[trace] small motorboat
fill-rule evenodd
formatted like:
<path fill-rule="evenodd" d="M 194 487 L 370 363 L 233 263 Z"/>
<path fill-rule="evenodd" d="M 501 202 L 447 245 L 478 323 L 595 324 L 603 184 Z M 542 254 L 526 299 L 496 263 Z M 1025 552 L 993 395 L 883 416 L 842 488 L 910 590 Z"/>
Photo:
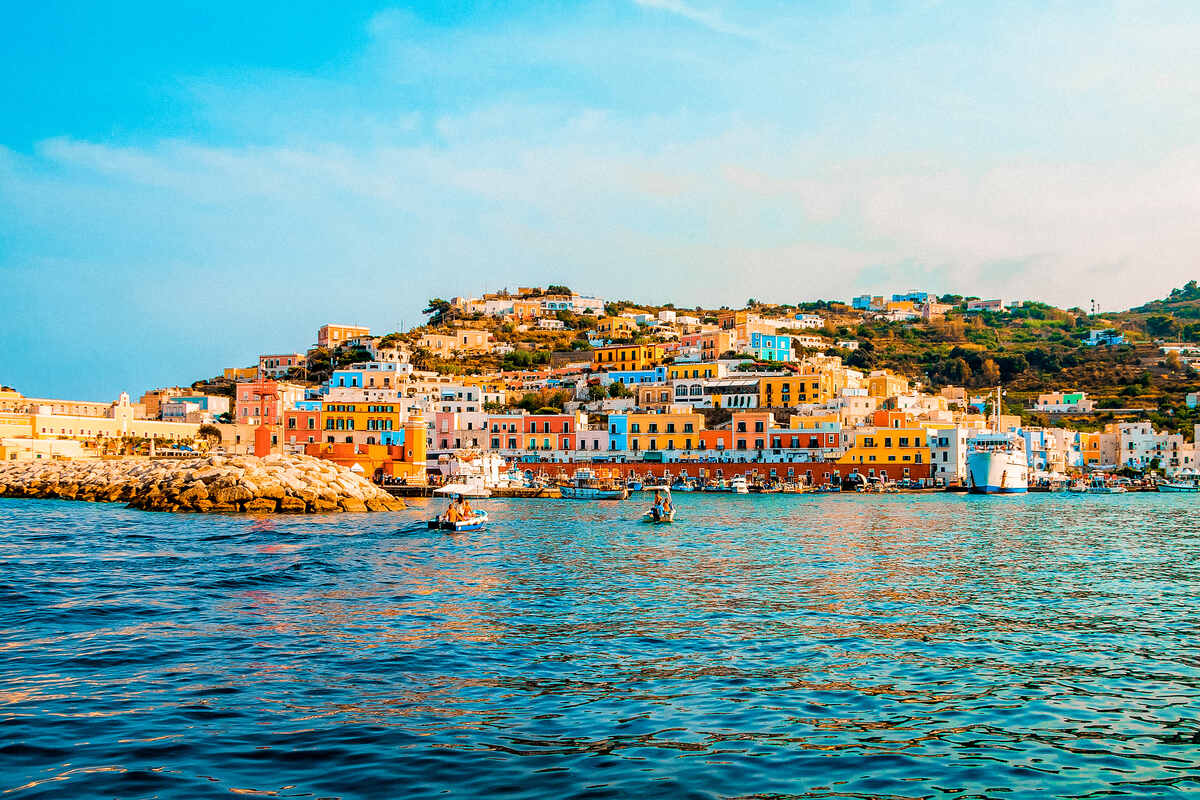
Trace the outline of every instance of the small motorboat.
<path fill-rule="evenodd" d="M 446 519 L 444 515 L 440 515 L 428 522 L 428 528 L 437 529 L 459 532 L 481 531 L 489 520 L 487 512 L 480 510 L 475 510 L 470 518 L 453 522 Z"/>
<path fill-rule="evenodd" d="M 744 475 L 739 475 L 730 480 L 729 491 L 735 494 L 749 494 L 748 482 Z"/>
<path fill-rule="evenodd" d="M 666 510 L 659 506 L 657 494 L 664 494 L 669 504 L 671 492 L 669 488 L 656 490 L 655 503 L 643 516 L 641 521 L 652 524 L 665 524 L 674 522 L 675 512 L 675 508 L 673 503 L 670 504 L 670 508 Z"/>
<path fill-rule="evenodd" d="M 674 522 L 675 512 L 673 508 L 664 514 L 655 509 L 647 512 L 642 516 L 642 521 L 651 524 L 668 524 Z"/>

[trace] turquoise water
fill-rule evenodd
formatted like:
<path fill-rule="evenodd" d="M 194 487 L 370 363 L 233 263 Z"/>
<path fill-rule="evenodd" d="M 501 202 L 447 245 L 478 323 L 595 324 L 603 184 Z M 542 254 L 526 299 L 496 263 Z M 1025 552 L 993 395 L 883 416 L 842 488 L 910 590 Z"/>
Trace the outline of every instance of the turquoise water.
<path fill-rule="evenodd" d="M 284 797 L 1090 797 L 1173 797 L 1200 791 L 1200 501 L 1184 494 L 1123 496 L 678 496 L 680 521 L 670 527 L 638 524 L 642 502 L 590 504 L 567 501 L 481 501 L 494 520 L 484 533 L 455 536 L 419 528 L 432 507 L 396 514 L 253 518 L 163 515 L 81 503 L 0 499 L 0 790 L 7 797 L 226 798 L 241 792 Z"/>

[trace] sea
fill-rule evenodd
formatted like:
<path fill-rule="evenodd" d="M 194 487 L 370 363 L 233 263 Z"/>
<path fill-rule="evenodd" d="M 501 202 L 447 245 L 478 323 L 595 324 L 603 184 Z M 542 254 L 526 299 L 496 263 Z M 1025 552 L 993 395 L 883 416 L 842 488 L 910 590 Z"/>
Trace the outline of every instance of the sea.
<path fill-rule="evenodd" d="M 492 520 L 482 533 L 451 534 L 426 528 L 441 503 L 422 499 L 401 513 L 255 517 L 150 513 L 113 505 L 0 498 L 0 797 L 7 798 L 625 798 L 1147 798 L 1200 796 L 1200 501 L 1196 495 L 677 495 L 674 525 L 642 524 L 646 494 L 624 502 L 480 500 Z"/>

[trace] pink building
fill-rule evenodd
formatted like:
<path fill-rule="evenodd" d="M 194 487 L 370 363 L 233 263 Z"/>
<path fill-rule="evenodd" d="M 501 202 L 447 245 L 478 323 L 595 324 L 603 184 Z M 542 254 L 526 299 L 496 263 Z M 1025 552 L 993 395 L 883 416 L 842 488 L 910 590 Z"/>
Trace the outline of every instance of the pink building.
<path fill-rule="evenodd" d="M 305 389 L 302 385 L 266 380 L 238 384 L 234 418 L 237 423 L 256 425 L 261 424 L 276 425 L 283 421 L 283 412 L 294 408 L 304 397 Z"/>
<path fill-rule="evenodd" d="M 286 376 L 290 369 L 303 369 L 306 365 L 306 360 L 304 354 L 294 353 L 282 354 L 260 355 L 258 361 L 258 373 L 257 377 L 259 381 L 278 378 Z"/>

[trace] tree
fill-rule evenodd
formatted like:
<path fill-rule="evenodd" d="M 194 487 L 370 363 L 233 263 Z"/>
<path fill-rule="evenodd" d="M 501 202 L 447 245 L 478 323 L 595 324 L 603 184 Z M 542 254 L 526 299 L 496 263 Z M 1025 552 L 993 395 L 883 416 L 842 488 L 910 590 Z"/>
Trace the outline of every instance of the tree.
<path fill-rule="evenodd" d="M 1165 338 L 1169 338 L 1179 331 L 1179 325 L 1172 317 L 1163 315 L 1153 315 L 1146 319 L 1145 326 L 1147 333 L 1154 337 Z"/>
<path fill-rule="evenodd" d="M 431 298 L 422 313 L 430 316 L 428 324 L 435 326 L 441 325 L 446 319 L 452 307 L 450 302 L 441 298 Z"/>
<path fill-rule="evenodd" d="M 613 381 L 608 388 L 608 393 L 611 398 L 625 398 L 632 397 L 633 393 L 623 382 L 617 381 Z"/>
<path fill-rule="evenodd" d="M 588 387 L 587 392 L 587 397 L 590 402 L 602 402 L 608 395 L 608 393 L 602 385 L 595 384 Z"/>
<path fill-rule="evenodd" d="M 994 385 L 998 383 L 1000 379 L 1000 370 L 995 360 L 989 358 L 983 361 L 981 369 L 981 377 L 985 385 Z"/>
<path fill-rule="evenodd" d="M 572 295 L 573 293 L 569 287 L 562 285 L 548 285 L 546 288 L 546 293 L 552 295 Z"/>
<path fill-rule="evenodd" d="M 214 446 L 222 441 L 222 435 L 220 429 L 214 425 L 205 423 L 201 425 L 197 431 L 197 438 L 207 440 L 209 448 Z"/>

